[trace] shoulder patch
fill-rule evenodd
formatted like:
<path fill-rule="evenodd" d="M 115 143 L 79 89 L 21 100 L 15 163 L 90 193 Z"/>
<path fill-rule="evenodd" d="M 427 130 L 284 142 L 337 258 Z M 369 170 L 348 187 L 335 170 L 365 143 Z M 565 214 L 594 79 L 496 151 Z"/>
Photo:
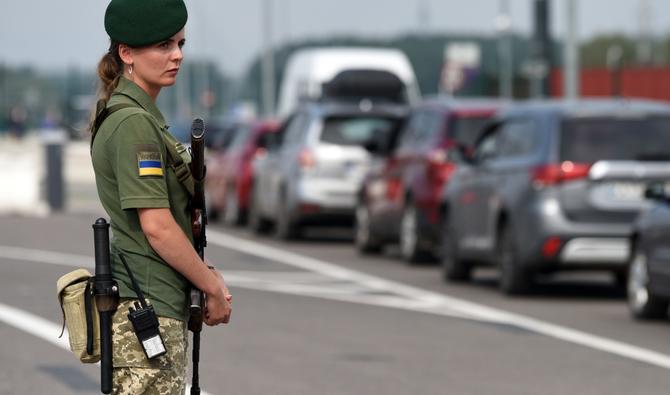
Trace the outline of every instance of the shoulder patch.
<path fill-rule="evenodd" d="M 163 176 L 163 167 L 161 154 L 156 145 L 150 144 L 136 145 L 137 154 L 138 172 L 140 177 L 147 176 Z"/>

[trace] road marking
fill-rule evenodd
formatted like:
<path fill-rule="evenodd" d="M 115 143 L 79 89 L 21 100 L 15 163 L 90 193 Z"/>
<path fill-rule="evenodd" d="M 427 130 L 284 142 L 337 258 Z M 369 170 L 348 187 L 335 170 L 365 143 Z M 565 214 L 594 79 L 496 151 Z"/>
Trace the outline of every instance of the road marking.
<path fill-rule="evenodd" d="M 515 326 L 526 330 L 568 342 L 668 369 L 670 369 L 670 356 L 662 353 L 555 324 L 522 315 L 410 286 L 352 270 L 321 260 L 275 248 L 246 239 L 229 235 L 218 231 L 208 230 L 208 242 L 226 248 L 318 273 L 335 278 L 359 283 L 377 290 L 399 294 L 408 297 L 407 306 L 399 305 L 388 306 L 441 315 L 453 315 L 454 311 L 472 319 Z M 410 304 L 409 300 L 417 300 L 424 303 L 418 306 Z"/>
<path fill-rule="evenodd" d="M 251 272 L 225 273 L 232 286 L 258 290 L 300 295 L 428 313 L 443 316 L 455 317 L 514 326 L 533 332 L 568 342 L 668 369 L 670 369 L 670 356 L 640 347 L 499 309 L 438 293 L 429 291 L 345 268 L 329 262 L 290 252 L 213 230 L 208 230 L 208 240 L 211 244 L 302 269 L 344 282 L 354 283 L 372 290 L 364 297 L 359 293 L 326 291 L 321 287 L 278 281 L 268 281 L 269 276 L 251 279 Z M 4 246 L 0 246 L 0 258 L 18 259 L 59 265 L 70 266 L 77 262 L 92 265 L 93 258 L 84 256 Z M 391 295 L 378 295 L 386 293 Z"/>
<path fill-rule="evenodd" d="M 90 268 L 94 268 L 94 258 L 88 256 L 33 249 L 8 246 L 0 246 L 0 258 L 37 262 L 58 265 Z"/>
<path fill-rule="evenodd" d="M 67 329 L 61 338 L 57 338 L 61 331 L 61 326 L 51 322 L 41 317 L 32 314 L 26 311 L 22 310 L 0 303 L 0 321 L 15 328 L 39 338 L 70 352 Z M 187 385 L 186 393 L 190 393 L 191 386 Z M 212 395 L 203 390 L 202 395 Z"/>

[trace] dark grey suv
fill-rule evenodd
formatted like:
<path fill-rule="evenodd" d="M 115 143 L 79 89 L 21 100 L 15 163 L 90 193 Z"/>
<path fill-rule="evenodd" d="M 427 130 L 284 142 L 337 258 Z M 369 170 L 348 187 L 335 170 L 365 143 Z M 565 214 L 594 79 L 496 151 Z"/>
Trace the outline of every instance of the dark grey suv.
<path fill-rule="evenodd" d="M 653 102 L 626 100 L 591 100 L 571 102 L 548 101 L 521 103 L 513 106 L 503 113 L 497 121 L 483 132 L 467 165 L 461 166 L 445 189 L 443 196 L 443 255 L 444 275 L 447 280 L 467 280 L 476 264 L 498 265 L 500 272 L 500 289 L 510 294 L 526 291 L 536 273 L 573 269 L 612 271 L 622 285 L 626 277 L 626 264 L 630 251 L 628 239 L 633 221 L 641 209 L 648 205 L 643 196 L 645 181 L 670 178 L 670 151 L 670 106 Z"/>
<path fill-rule="evenodd" d="M 628 285 L 627 289 L 629 309 L 635 318 L 650 319 L 666 317 L 670 300 L 670 254 L 668 249 L 670 245 L 670 178 L 666 181 L 651 182 L 644 195 L 655 202 L 648 210 L 644 210 L 635 222 L 631 242 L 632 251 L 630 255 Z"/>

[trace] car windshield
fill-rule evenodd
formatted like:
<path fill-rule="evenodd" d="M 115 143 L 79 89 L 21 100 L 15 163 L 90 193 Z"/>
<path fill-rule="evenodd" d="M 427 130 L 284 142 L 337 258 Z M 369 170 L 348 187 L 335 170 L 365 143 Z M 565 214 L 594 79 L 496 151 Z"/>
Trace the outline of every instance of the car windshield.
<path fill-rule="evenodd" d="M 368 116 L 369 117 L 336 117 L 326 119 L 320 139 L 323 142 L 332 144 L 353 146 L 354 145 L 363 145 L 374 140 L 380 136 L 390 136 L 393 131 L 400 124 L 401 120 L 393 118 Z"/>
<path fill-rule="evenodd" d="M 457 117 L 452 120 L 449 131 L 450 137 L 454 140 L 466 146 L 474 146 L 485 126 L 489 125 L 492 118 L 489 116 L 480 116 L 476 117 Z"/>
<path fill-rule="evenodd" d="M 568 119 L 563 122 L 561 135 L 560 156 L 561 160 L 582 163 L 591 163 L 601 160 L 670 160 L 670 116 L 649 116 L 634 118 L 604 117 L 581 119 Z"/>

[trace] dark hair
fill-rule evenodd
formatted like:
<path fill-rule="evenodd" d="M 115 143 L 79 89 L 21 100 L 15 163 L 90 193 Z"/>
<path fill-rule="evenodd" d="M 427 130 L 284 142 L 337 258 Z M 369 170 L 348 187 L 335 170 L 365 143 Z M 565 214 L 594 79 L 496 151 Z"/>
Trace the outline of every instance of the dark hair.
<path fill-rule="evenodd" d="M 117 86 L 124 69 L 124 65 L 119 55 L 119 43 L 111 40 L 109 49 L 99 62 L 97 70 L 98 76 L 100 80 L 100 84 L 98 90 L 98 96 L 100 99 L 109 100 L 112 93 Z"/>
<path fill-rule="evenodd" d="M 97 94 L 97 98 L 107 101 L 111 97 L 112 93 L 117 86 L 124 69 L 124 65 L 119 55 L 119 43 L 112 40 L 110 40 L 110 46 L 108 51 L 101 59 L 98 64 L 97 71 L 99 79 L 99 84 Z M 89 131 L 92 131 L 95 120 L 97 108 L 97 99 L 91 112 Z"/>

